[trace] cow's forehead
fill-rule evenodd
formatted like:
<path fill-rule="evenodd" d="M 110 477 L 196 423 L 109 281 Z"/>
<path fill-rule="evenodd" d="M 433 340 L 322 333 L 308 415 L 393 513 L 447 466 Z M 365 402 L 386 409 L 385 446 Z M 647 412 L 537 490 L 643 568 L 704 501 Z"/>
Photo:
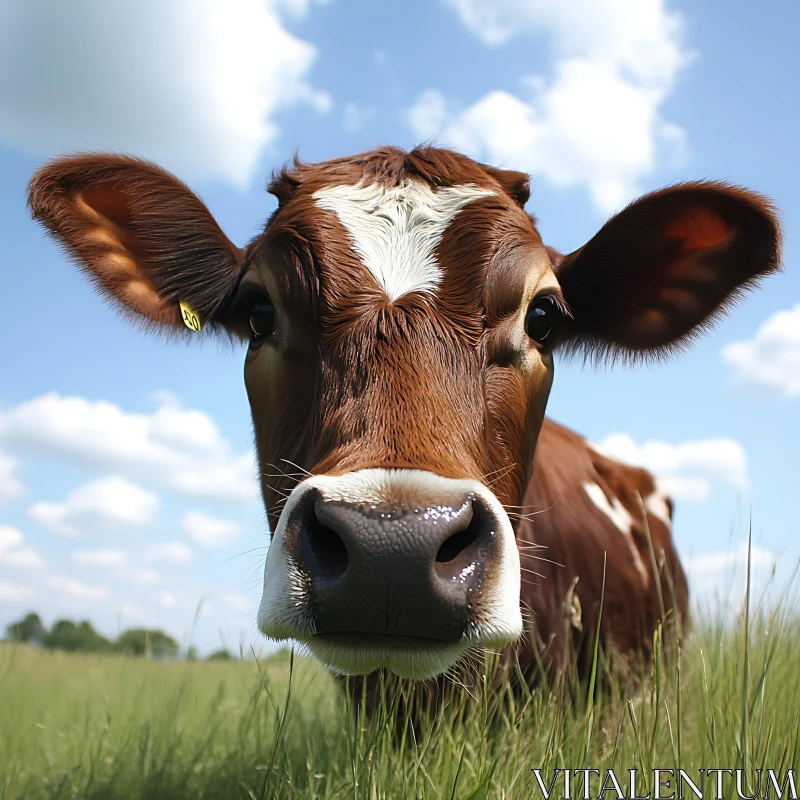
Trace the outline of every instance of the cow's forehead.
<path fill-rule="evenodd" d="M 443 274 L 436 250 L 449 226 L 463 208 L 478 199 L 495 195 L 494 190 L 473 184 L 466 184 L 434 190 L 421 180 L 408 178 L 393 186 L 378 183 L 349 185 L 345 184 L 329 186 L 317 191 L 312 195 L 318 207 L 333 212 L 344 227 L 360 260 L 391 303 L 412 291 L 435 295 L 442 282 Z"/>
<path fill-rule="evenodd" d="M 408 153 L 395 148 L 386 148 L 357 156 L 315 164 L 299 164 L 280 173 L 269 187 L 281 203 L 266 228 L 264 258 L 257 260 L 270 270 L 277 269 L 288 289 L 290 306 L 314 286 L 313 312 L 334 325 L 362 320 L 369 310 L 418 307 L 459 327 L 467 316 L 476 318 L 476 336 L 483 310 L 506 314 L 526 299 L 534 278 L 549 271 L 549 263 L 533 220 L 522 208 L 529 186 L 525 174 L 487 167 L 464 156 L 433 148 L 420 148 Z"/>

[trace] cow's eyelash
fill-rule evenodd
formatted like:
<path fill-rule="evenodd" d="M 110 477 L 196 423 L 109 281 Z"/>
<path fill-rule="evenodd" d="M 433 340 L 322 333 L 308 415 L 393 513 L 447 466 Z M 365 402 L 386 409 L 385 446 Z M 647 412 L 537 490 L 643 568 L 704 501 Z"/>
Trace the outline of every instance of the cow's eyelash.
<path fill-rule="evenodd" d="M 542 301 L 549 301 L 565 318 L 574 319 L 574 315 L 566 301 L 559 295 L 546 293 L 532 298 L 529 306 Z"/>

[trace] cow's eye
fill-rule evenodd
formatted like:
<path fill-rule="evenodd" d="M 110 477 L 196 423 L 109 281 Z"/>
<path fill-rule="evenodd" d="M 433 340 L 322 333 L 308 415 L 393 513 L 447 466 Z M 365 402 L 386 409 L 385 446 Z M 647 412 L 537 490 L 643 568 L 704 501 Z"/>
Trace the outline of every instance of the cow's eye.
<path fill-rule="evenodd" d="M 276 314 L 274 306 L 267 300 L 261 300 L 252 307 L 249 320 L 253 340 L 260 340 L 272 334 L 275 330 Z"/>
<path fill-rule="evenodd" d="M 534 301 L 529 308 L 526 316 L 525 325 L 526 333 L 531 339 L 540 344 L 544 344 L 550 335 L 553 328 L 562 314 L 553 298 L 548 296 L 540 298 Z"/>

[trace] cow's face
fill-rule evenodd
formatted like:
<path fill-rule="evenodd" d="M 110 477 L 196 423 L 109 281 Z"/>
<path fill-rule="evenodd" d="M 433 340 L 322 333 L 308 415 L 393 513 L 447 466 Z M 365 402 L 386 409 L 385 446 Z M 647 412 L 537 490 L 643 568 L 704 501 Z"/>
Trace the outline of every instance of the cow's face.
<path fill-rule="evenodd" d="M 209 326 L 220 325 L 249 343 L 244 373 L 253 415 L 262 486 L 273 536 L 267 559 L 259 625 L 268 636 L 302 640 L 323 662 L 345 673 L 364 673 L 385 666 L 401 675 L 424 677 L 442 673 L 474 646 L 500 646 L 521 635 L 519 556 L 506 507 L 519 504 L 527 482 L 553 376 L 553 347 L 564 346 L 611 354 L 655 353 L 688 340 L 736 291 L 777 266 L 777 227 L 763 198 L 727 187 L 702 183 L 677 187 L 643 198 L 606 224 L 588 244 L 566 258 L 546 249 L 522 206 L 528 197 L 525 175 L 492 169 L 445 150 L 385 151 L 285 172 L 271 186 L 281 203 L 262 235 L 240 251 L 225 238 L 199 200 L 177 181 L 153 166 L 127 159 L 87 157 L 63 160 L 45 168 L 31 183 L 33 212 L 69 247 L 113 299 L 149 319 L 181 330 L 181 303 Z"/>
<path fill-rule="evenodd" d="M 388 151 L 359 162 L 298 169 L 278 179 L 273 188 L 282 204 L 250 253 L 236 302 L 250 315 L 251 335 L 245 370 L 273 539 L 267 560 L 259 623 L 269 636 L 304 640 L 325 661 L 346 671 L 367 671 L 386 664 L 401 673 L 428 675 L 444 669 L 471 644 L 503 644 L 521 635 L 519 556 L 505 505 L 520 503 L 552 379 L 552 345 L 566 308 L 545 247 L 508 185 L 527 185 L 527 176 L 507 174 L 505 184 L 470 160 L 446 154 L 432 162 Z"/>

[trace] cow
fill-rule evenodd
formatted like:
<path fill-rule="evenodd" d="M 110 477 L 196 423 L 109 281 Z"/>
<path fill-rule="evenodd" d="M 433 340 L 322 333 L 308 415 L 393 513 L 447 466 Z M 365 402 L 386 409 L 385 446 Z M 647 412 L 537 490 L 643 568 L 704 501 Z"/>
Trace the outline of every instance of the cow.
<path fill-rule="evenodd" d="M 662 624 L 675 644 L 688 620 L 689 593 L 686 577 L 672 541 L 673 502 L 665 490 L 649 471 L 614 460 L 586 439 L 546 418 L 539 435 L 535 468 L 523 500 L 524 509 L 516 531 L 520 553 L 528 553 L 529 574 L 522 572 L 522 601 L 533 611 L 519 660 L 524 666 L 540 662 L 556 673 L 571 667 L 576 660 L 579 674 L 584 675 L 591 669 L 593 637 L 599 624 L 601 641 L 612 644 L 616 652 L 646 660 L 649 656 L 655 630 Z"/>
<path fill-rule="evenodd" d="M 598 629 L 604 650 L 599 675 L 635 687 L 653 654 L 654 635 L 658 630 L 663 654 L 673 655 L 687 628 L 689 597 L 686 576 L 673 545 L 672 530 L 673 500 L 649 471 L 614 460 L 584 438 L 546 417 L 538 437 L 534 469 L 520 508 L 507 509 L 516 525 L 516 538 L 521 560 L 521 599 L 524 632 L 519 641 L 502 651 L 500 662 L 479 669 L 474 656 L 436 680 L 425 681 L 413 689 L 381 673 L 339 679 L 354 704 L 354 711 L 373 717 L 388 700 L 395 715 L 396 731 L 401 737 L 409 721 L 416 731 L 424 719 L 440 712 L 455 694 L 473 696 L 488 673 L 492 677 L 491 690 L 510 689 L 523 695 L 543 681 L 550 686 L 573 679 L 586 680 L 595 664 L 594 644 Z"/>
<path fill-rule="evenodd" d="M 576 353 L 595 361 L 660 359 L 685 348 L 741 295 L 780 268 L 780 234 L 776 211 L 764 196 L 729 184 L 708 181 L 678 184 L 643 196 L 609 219 L 586 244 L 566 256 L 545 245 L 525 207 L 531 191 L 527 174 L 481 164 L 456 152 L 424 146 L 408 151 L 390 147 L 316 164 L 294 163 L 274 176 L 268 190 L 279 200 L 263 231 L 242 249 L 227 239 L 201 200 L 173 176 L 147 161 L 116 155 L 83 154 L 56 160 L 41 168 L 29 184 L 29 208 L 109 301 L 141 323 L 168 332 L 219 331 L 248 344 L 244 370 L 271 538 L 257 625 L 268 638 L 300 641 L 325 665 L 343 675 L 367 675 L 381 669 L 412 680 L 442 676 L 476 649 L 523 648 L 558 665 L 571 657 L 569 644 L 596 628 L 603 599 L 600 642 L 632 657 L 647 651 L 659 621 L 686 613 L 687 585 L 670 537 L 671 502 L 647 472 L 615 462 L 575 434 L 544 418 L 557 352 Z"/>

